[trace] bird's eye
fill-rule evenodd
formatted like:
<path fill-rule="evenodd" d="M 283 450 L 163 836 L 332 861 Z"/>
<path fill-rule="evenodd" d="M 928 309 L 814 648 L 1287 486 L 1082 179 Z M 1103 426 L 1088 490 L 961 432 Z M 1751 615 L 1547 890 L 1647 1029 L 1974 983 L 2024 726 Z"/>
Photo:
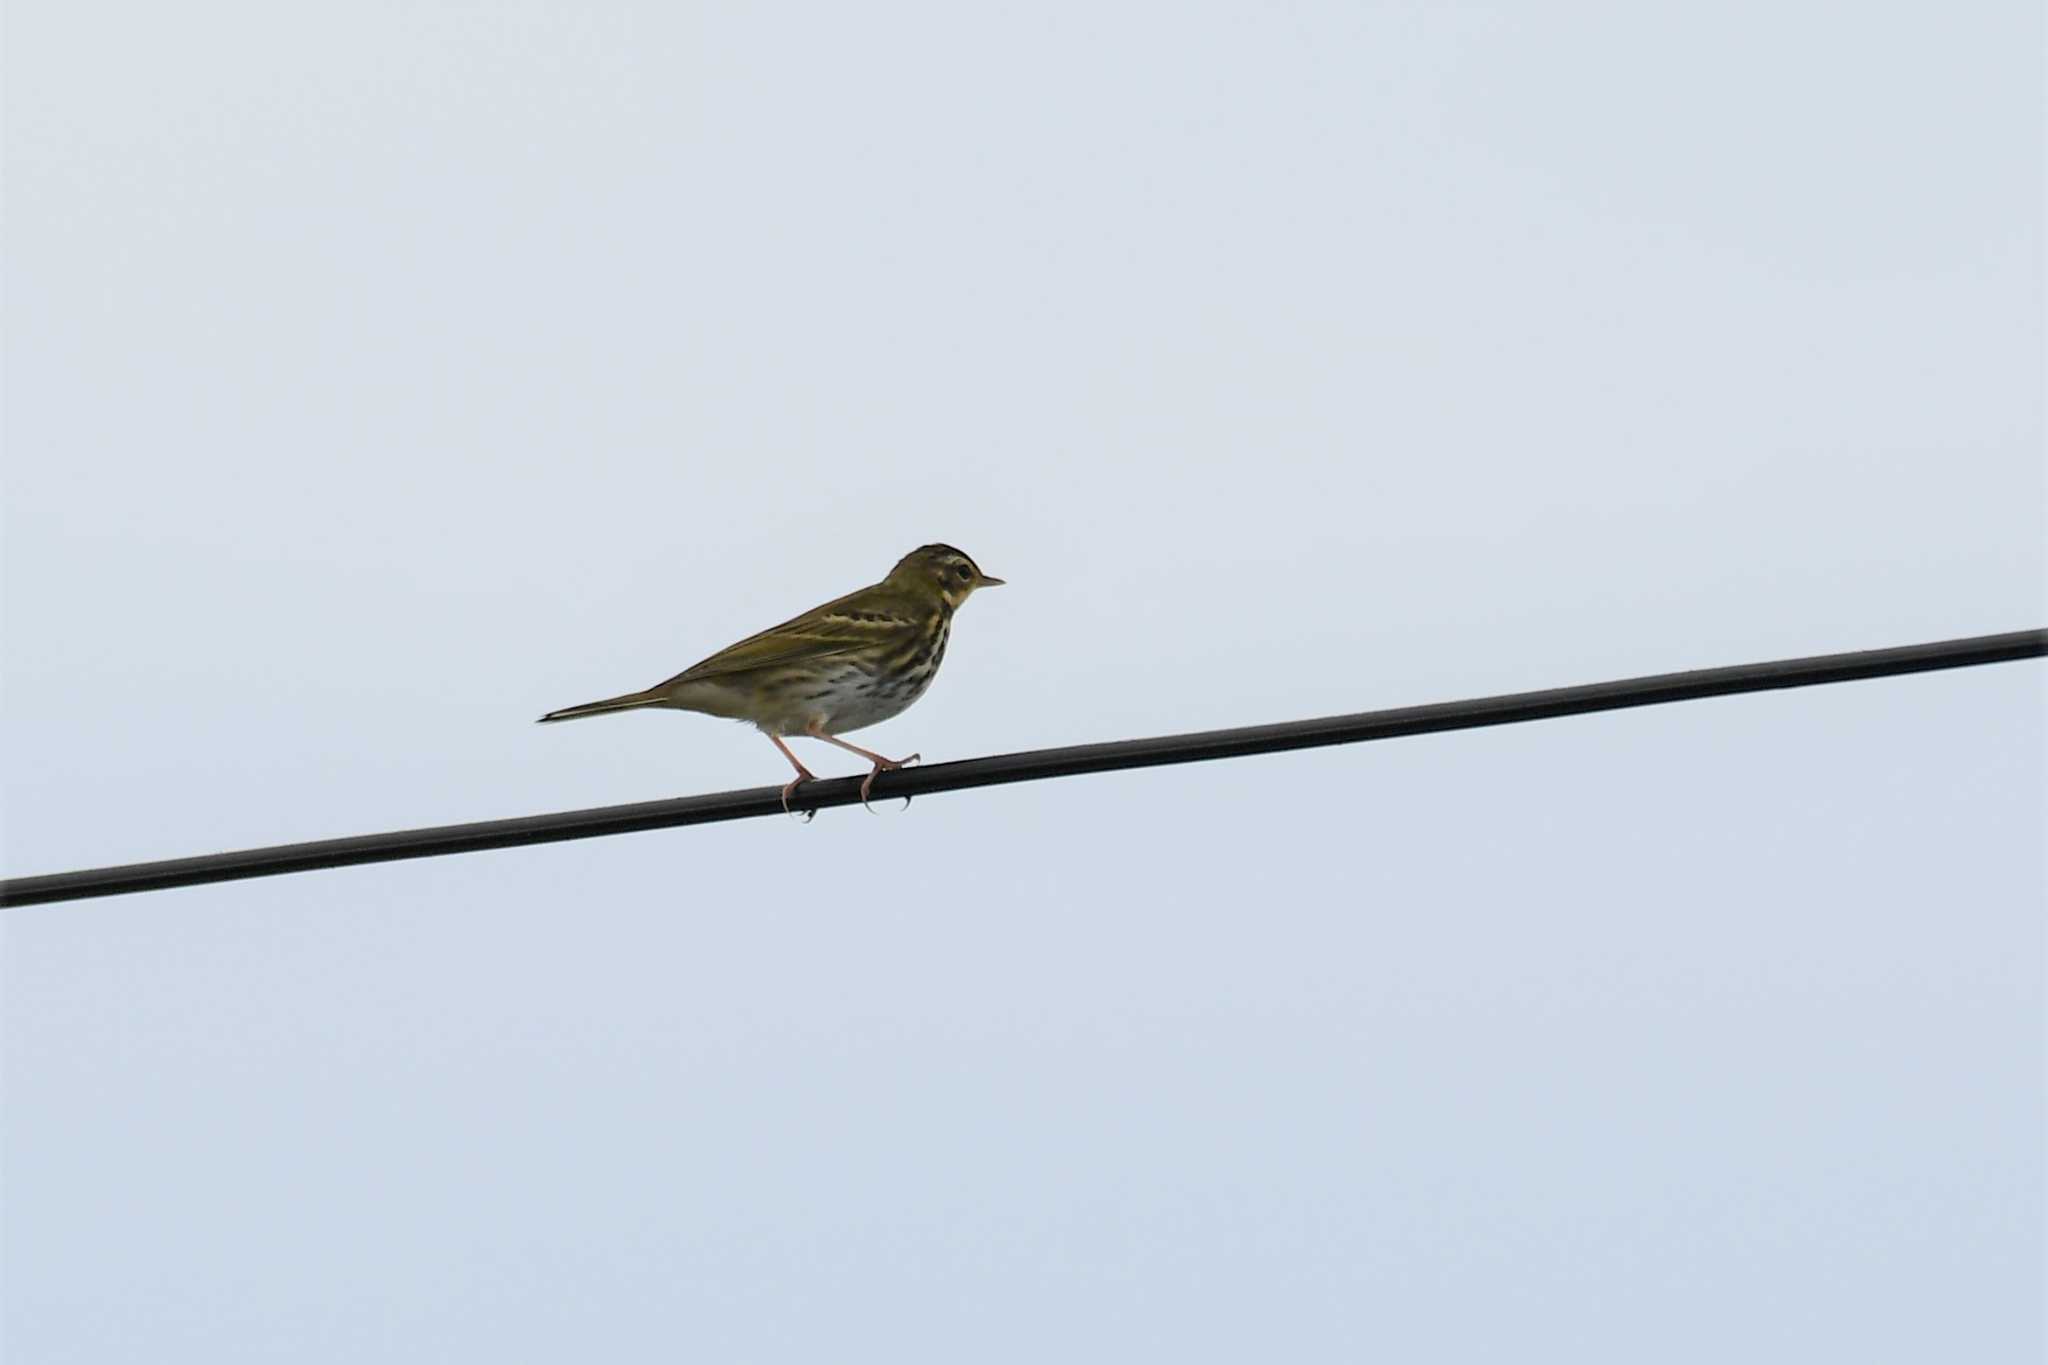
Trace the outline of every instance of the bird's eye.
<path fill-rule="evenodd" d="M 972 571 L 964 566 L 956 567 L 955 575 L 960 581 L 965 582 L 971 579 L 972 575 Z"/>

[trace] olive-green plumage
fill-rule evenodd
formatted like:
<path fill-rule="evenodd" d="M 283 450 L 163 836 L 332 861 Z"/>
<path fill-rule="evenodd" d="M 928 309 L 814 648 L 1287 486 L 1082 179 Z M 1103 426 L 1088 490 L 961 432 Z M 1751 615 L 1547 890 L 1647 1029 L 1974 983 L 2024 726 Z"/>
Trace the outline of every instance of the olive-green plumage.
<path fill-rule="evenodd" d="M 967 555 L 949 546 L 934 543 L 907 554 L 883 580 L 732 645 L 652 688 L 548 713 L 543 723 L 642 708 L 671 708 L 748 721 L 764 731 L 796 768 L 799 776 L 784 789 L 785 803 L 798 784 L 812 776 L 781 741 L 784 736 L 805 735 L 839 745 L 874 761 L 876 772 L 902 765 L 835 737 L 898 715 L 924 693 L 943 658 L 953 613 L 975 590 L 1003 582 L 984 575 Z"/>

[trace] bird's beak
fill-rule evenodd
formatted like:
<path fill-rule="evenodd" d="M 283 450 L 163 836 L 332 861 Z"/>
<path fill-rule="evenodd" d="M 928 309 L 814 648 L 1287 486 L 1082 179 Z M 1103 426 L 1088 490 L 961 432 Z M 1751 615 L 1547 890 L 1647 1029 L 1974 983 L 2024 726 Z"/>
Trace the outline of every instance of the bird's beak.
<path fill-rule="evenodd" d="M 994 586 L 1004 586 L 1005 580 L 982 574 L 978 574 L 975 586 L 978 588 Z"/>

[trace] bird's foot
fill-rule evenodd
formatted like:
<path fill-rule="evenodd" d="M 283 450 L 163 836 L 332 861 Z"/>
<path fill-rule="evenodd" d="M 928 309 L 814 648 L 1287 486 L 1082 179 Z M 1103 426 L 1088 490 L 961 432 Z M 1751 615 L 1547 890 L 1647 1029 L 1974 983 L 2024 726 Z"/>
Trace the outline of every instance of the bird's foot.
<path fill-rule="evenodd" d="M 803 823 L 809 823 L 815 816 L 815 808 L 799 811 L 792 809 L 790 804 L 791 798 L 803 783 L 814 779 L 813 775 L 804 770 L 781 789 L 781 803 L 785 814 L 798 819 Z"/>
<path fill-rule="evenodd" d="M 860 790 L 860 797 L 863 805 L 870 813 L 874 813 L 869 801 L 873 780 L 883 772 L 895 770 L 921 760 L 921 754 L 914 753 L 900 760 L 892 760 L 876 756 L 874 769 L 863 780 Z M 908 796 L 904 796 L 905 810 L 910 804 L 912 799 Z"/>

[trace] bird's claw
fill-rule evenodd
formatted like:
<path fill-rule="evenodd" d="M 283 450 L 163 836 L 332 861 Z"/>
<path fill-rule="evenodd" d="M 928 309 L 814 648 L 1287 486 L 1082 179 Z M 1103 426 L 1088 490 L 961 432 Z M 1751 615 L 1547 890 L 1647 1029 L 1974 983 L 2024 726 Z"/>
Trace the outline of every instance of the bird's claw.
<path fill-rule="evenodd" d="M 875 778 L 883 772 L 898 769 L 921 760 L 921 754 L 914 753 L 901 760 L 879 762 L 863 781 L 860 790 L 860 797 L 863 807 L 871 814 L 875 814 L 869 800 L 872 784 Z M 904 809 L 908 809 L 913 798 L 907 795 L 903 797 Z"/>
<path fill-rule="evenodd" d="M 804 782 L 811 779 L 808 774 L 795 778 L 781 789 L 781 804 L 786 815 L 798 819 L 800 823 L 808 824 L 814 819 L 816 812 L 815 808 L 798 811 L 791 808 L 790 803 L 791 797 Z"/>

